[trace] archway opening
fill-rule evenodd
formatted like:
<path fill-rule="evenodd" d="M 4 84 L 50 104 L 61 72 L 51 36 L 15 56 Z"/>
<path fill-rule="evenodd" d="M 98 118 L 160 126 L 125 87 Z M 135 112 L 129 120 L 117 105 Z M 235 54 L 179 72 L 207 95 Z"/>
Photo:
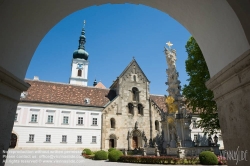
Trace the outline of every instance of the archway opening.
<path fill-rule="evenodd" d="M 17 139 L 18 139 L 16 134 L 12 133 L 11 136 L 11 138 L 9 148 L 15 148 L 17 144 Z"/>

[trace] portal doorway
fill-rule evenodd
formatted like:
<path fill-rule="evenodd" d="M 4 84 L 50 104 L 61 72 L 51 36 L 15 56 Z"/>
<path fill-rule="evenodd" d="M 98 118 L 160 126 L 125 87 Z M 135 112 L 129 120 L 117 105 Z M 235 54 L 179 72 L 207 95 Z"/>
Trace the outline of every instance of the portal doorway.
<path fill-rule="evenodd" d="M 137 136 L 133 136 L 132 143 L 132 145 L 133 149 L 138 148 L 138 137 Z"/>
<path fill-rule="evenodd" d="M 135 149 L 142 147 L 142 138 L 141 131 L 137 129 L 136 129 L 131 132 L 130 143 L 129 142 L 130 148 Z"/>
<path fill-rule="evenodd" d="M 116 148 L 117 146 L 117 139 L 116 135 L 112 134 L 110 135 L 108 141 L 109 139 L 109 146 L 108 144 L 109 148 Z"/>
<path fill-rule="evenodd" d="M 115 148 L 115 140 L 114 139 L 110 139 L 109 142 L 109 148 Z"/>
<path fill-rule="evenodd" d="M 13 133 L 11 135 L 10 145 L 9 148 L 15 148 L 17 143 L 17 135 Z"/>

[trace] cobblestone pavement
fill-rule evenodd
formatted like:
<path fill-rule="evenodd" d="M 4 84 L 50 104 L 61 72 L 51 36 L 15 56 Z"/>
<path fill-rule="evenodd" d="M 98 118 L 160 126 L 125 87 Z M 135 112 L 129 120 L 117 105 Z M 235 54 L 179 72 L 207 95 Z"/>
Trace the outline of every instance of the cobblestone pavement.
<path fill-rule="evenodd" d="M 73 150 L 21 150 L 9 150 L 7 159 L 5 163 L 5 166 L 34 166 L 32 165 L 39 166 L 118 166 L 116 165 L 123 166 L 131 166 L 135 165 L 138 166 L 142 166 L 153 165 L 151 164 L 144 164 L 122 163 L 104 161 L 100 161 L 87 159 L 81 156 L 81 151 Z M 155 164 L 152 166 L 163 166 L 160 164 Z"/>

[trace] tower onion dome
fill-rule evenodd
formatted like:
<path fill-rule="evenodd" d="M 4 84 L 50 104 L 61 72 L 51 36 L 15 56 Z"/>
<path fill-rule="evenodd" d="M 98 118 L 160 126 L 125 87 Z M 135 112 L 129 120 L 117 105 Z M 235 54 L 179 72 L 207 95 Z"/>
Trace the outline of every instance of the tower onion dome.
<path fill-rule="evenodd" d="M 79 58 L 77 59 L 83 59 L 87 60 L 88 58 L 88 54 L 85 50 L 85 46 L 84 45 L 86 42 L 85 31 L 83 26 L 82 31 L 79 39 L 79 43 L 78 50 L 75 50 L 73 54 L 73 58 L 75 59 Z"/>

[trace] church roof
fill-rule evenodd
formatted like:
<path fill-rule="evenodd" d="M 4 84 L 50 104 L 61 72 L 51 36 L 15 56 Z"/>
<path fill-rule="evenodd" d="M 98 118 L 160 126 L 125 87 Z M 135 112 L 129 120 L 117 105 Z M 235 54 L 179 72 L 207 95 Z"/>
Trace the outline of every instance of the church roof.
<path fill-rule="evenodd" d="M 108 89 L 106 89 L 91 87 L 74 85 L 70 84 L 56 83 L 43 81 L 33 80 L 26 80 L 24 81 L 28 83 L 31 85 L 26 94 L 27 94 L 25 98 L 21 98 L 22 103 L 23 102 L 27 102 L 46 103 L 54 104 L 73 105 L 86 106 L 105 107 L 103 106 L 117 96 L 116 95 L 115 91 Z M 86 103 L 86 99 L 89 99 L 89 103 Z"/>
<path fill-rule="evenodd" d="M 31 85 L 27 92 L 25 98 L 21 98 L 19 101 L 24 102 L 45 103 L 50 104 L 73 105 L 99 107 L 103 107 L 110 102 L 116 97 L 116 91 L 108 89 L 102 84 L 99 83 L 100 87 L 92 87 L 75 85 L 62 83 L 57 83 L 38 80 L 28 80 L 24 80 Z M 165 103 L 165 97 L 158 95 L 150 95 L 150 99 L 161 109 L 166 113 L 167 109 Z M 89 103 L 86 103 L 85 99 L 89 99 Z"/>
<path fill-rule="evenodd" d="M 154 103 L 161 109 L 165 112 L 167 112 L 167 107 L 165 103 L 165 96 L 155 95 L 150 95 L 150 99 L 153 100 Z"/>
<path fill-rule="evenodd" d="M 108 89 L 100 82 L 99 82 L 93 87 L 97 88 Z"/>

